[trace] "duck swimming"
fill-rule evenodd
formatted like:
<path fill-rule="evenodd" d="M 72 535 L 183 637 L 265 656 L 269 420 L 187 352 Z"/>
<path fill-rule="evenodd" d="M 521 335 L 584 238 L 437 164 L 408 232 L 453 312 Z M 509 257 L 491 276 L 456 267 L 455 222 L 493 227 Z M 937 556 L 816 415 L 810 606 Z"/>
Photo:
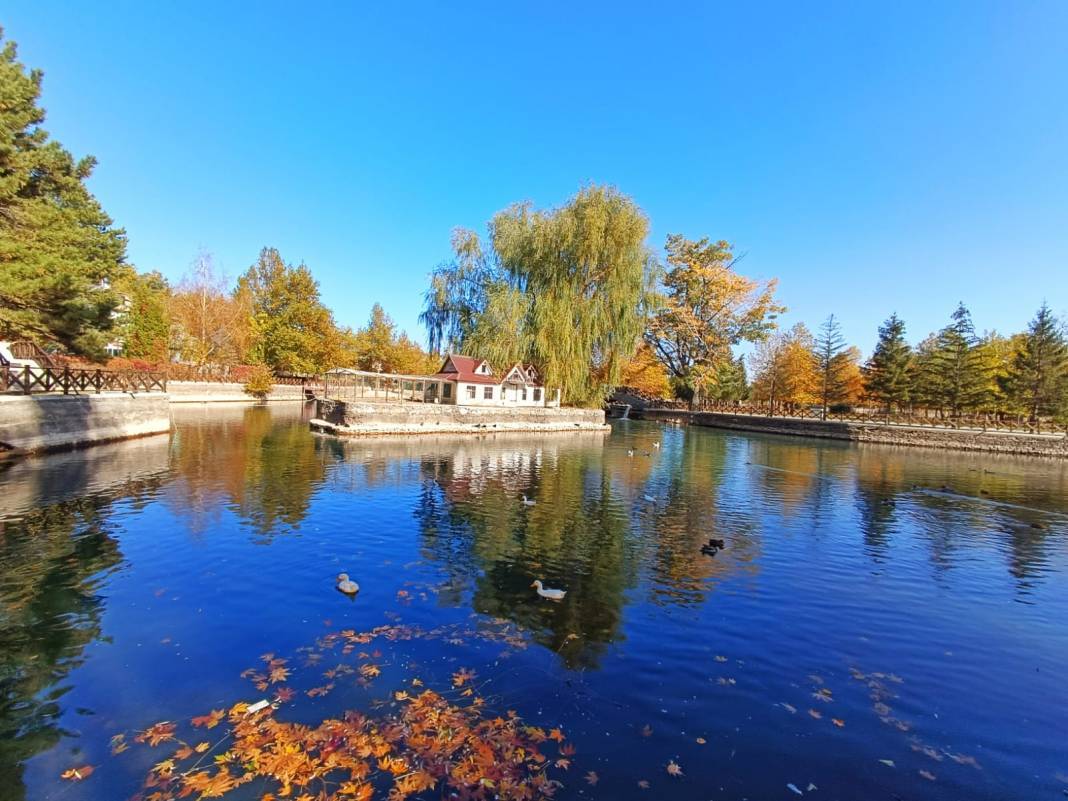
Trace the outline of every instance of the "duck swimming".
<path fill-rule="evenodd" d="M 356 595 L 359 591 L 359 585 L 355 582 L 350 580 L 348 574 L 342 573 L 337 576 L 337 589 L 341 592 L 347 595 Z"/>
<path fill-rule="evenodd" d="M 541 597 L 556 601 L 562 600 L 566 594 L 566 590 L 554 589 L 545 588 L 541 580 L 535 580 L 530 586 L 536 588 L 537 594 Z"/>
<path fill-rule="evenodd" d="M 524 494 L 522 496 L 522 503 L 526 506 L 532 506 L 536 505 L 536 500 L 530 499 Z"/>

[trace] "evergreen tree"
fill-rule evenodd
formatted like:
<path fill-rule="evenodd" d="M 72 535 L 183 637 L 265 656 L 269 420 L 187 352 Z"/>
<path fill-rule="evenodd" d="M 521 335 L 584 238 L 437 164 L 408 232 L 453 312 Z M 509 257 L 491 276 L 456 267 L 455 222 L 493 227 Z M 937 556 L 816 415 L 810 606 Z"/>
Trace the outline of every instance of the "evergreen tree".
<path fill-rule="evenodd" d="M 28 71 L 18 62 L 15 42 L 5 42 L 0 28 L 0 240 L 0 339 L 30 338 L 94 357 L 101 356 L 119 299 L 109 283 L 121 275 L 126 247 L 125 232 L 116 228 L 84 184 L 96 163 L 92 156 L 77 160 L 41 127 L 46 114 L 38 104 L 41 90 L 42 71 Z"/>
<path fill-rule="evenodd" d="M 987 381 L 970 312 L 961 302 L 952 315 L 950 324 L 939 332 L 930 366 L 932 373 L 930 379 L 940 407 L 947 410 L 954 416 L 980 405 Z"/>
<path fill-rule="evenodd" d="M 915 405 L 928 409 L 942 409 L 942 380 L 936 360 L 936 355 L 938 344 L 938 333 L 932 333 L 919 343 L 915 350 L 912 363 L 910 399 Z"/>
<path fill-rule="evenodd" d="M 157 272 L 142 274 L 134 273 L 117 283 L 117 287 L 126 297 L 119 325 L 124 346 L 123 353 L 127 357 L 157 363 L 168 362 L 170 353 L 170 320 L 169 309 L 170 289 L 165 278 Z"/>
<path fill-rule="evenodd" d="M 885 405 L 891 410 L 895 407 L 900 408 L 910 402 L 913 386 L 913 353 L 905 338 L 905 323 L 894 313 L 879 327 L 879 339 L 872 355 L 864 369 L 865 388 L 868 393 Z"/>
<path fill-rule="evenodd" d="M 820 327 L 818 335 L 815 341 L 815 352 L 820 376 L 822 417 L 826 418 L 829 404 L 840 394 L 841 388 L 837 379 L 837 365 L 836 358 L 845 346 L 845 340 L 841 333 L 841 327 L 832 313 Z"/>
<path fill-rule="evenodd" d="M 715 379 L 709 392 L 709 396 L 714 400 L 729 401 L 745 400 L 749 395 L 749 388 L 747 372 L 744 357 L 735 358 L 721 363 L 716 372 Z"/>
<path fill-rule="evenodd" d="M 1021 345 L 1012 362 L 1006 382 L 1010 393 L 1027 412 L 1034 423 L 1042 416 L 1060 414 L 1068 402 L 1068 344 L 1063 327 L 1044 302 L 1024 334 Z"/>

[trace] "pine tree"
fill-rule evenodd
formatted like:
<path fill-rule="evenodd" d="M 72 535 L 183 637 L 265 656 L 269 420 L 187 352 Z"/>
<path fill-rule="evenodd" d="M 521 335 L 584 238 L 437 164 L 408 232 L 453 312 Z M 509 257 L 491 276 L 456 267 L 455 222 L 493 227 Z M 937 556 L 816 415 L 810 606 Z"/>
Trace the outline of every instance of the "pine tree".
<path fill-rule="evenodd" d="M 913 353 L 905 338 L 905 323 L 894 313 L 879 327 L 879 338 L 873 354 L 864 367 L 865 390 L 892 411 L 894 407 L 900 408 L 910 402 L 913 388 Z"/>
<path fill-rule="evenodd" d="M 95 357 L 101 356 L 119 299 L 109 284 L 122 274 L 126 244 L 124 231 L 116 228 L 84 184 L 96 163 L 92 156 L 77 160 L 41 127 L 46 115 L 38 104 L 42 80 L 41 70 L 28 71 L 17 60 L 16 43 L 9 41 L 0 48 L 0 339 L 27 338 Z"/>
<path fill-rule="evenodd" d="M 165 278 L 158 272 L 143 274 L 132 274 L 118 283 L 117 288 L 126 295 L 127 301 L 120 317 L 119 327 L 123 341 L 123 356 L 161 364 L 168 361 L 170 353 L 170 320 L 169 311 L 170 289 Z"/>
<path fill-rule="evenodd" d="M 1022 345 L 1016 354 L 1011 366 L 1007 382 L 1010 394 L 1026 409 L 1033 423 L 1038 421 L 1042 415 L 1058 415 L 1068 402 L 1068 345 L 1063 327 L 1044 302 L 1024 334 Z"/>
<path fill-rule="evenodd" d="M 829 404 L 835 399 L 839 392 L 840 388 L 836 379 L 836 358 L 845 346 L 845 340 L 841 333 L 841 327 L 832 313 L 820 327 L 815 343 L 815 351 L 820 374 L 821 392 L 821 415 L 825 420 Z"/>
<path fill-rule="evenodd" d="M 971 316 L 964 304 L 960 303 L 951 318 L 951 323 L 938 333 L 931 366 L 935 374 L 931 376 L 940 407 L 948 410 L 954 417 L 981 404 L 987 380 Z"/>

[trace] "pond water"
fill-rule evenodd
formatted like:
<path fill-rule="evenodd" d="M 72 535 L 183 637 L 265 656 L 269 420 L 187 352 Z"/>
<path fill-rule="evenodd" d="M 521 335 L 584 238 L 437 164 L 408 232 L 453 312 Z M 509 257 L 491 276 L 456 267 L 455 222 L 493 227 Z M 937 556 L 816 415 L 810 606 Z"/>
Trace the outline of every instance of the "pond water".
<path fill-rule="evenodd" d="M 100 799 L 189 797 L 270 798 L 281 786 L 250 767 L 250 749 L 281 747 L 240 737 L 246 719 L 260 738 L 271 721 L 308 724 L 283 730 L 312 761 L 336 758 L 349 740 L 327 733 L 309 750 L 310 730 L 356 709 L 345 723 L 388 740 L 402 767 L 374 762 L 366 778 L 289 787 L 289 797 L 385 798 L 390 785 L 420 774 L 415 741 L 400 733 L 435 710 L 411 700 L 427 693 L 491 741 L 482 757 L 468 743 L 467 765 L 513 759 L 514 776 L 458 791 L 423 790 L 419 798 L 554 795 L 564 799 L 1060 799 L 1068 784 L 1068 474 L 1065 463 L 836 443 L 632 422 L 616 423 L 611 434 L 333 440 L 308 433 L 305 409 L 178 407 L 174 434 L 17 463 L 0 475 L 0 798 L 7 799 Z M 568 592 L 561 603 L 542 599 L 530 585 L 535 578 Z M 334 577 L 344 570 L 362 587 L 355 599 L 337 592 Z M 259 713 L 233 706 L 262 699 L 277 704 Z M 244 782 L 207 784 L 221 770 Z M 713 555 L 700 550 L 710 537 L 725 541 Z M 233 717 L 199 720 L 216 709 Z"/>

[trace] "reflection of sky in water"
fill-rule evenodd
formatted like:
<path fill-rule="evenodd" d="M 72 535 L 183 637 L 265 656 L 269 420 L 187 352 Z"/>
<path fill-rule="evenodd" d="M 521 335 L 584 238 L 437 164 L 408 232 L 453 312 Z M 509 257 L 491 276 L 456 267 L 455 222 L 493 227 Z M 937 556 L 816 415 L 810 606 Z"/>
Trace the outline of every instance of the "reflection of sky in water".
<path fill-rule="evenodd" d="M 392 643 L 383 657 L 384 674 L 369 687 L 284 707 L 280 715 L 311 721 L 388 696 L 404 666 L 445 687 L 459 666 L 476 669 L 494 703 L 542 725 L 562 725 L 578 750 L 559 797 L 787 798 L 789 782 L 819 798 L 1036 798 L 1061 792 L 1068 695 L 1059 677 L 1068 652 L 1066 561 L 1068 469 L 1063 463 L 821 442 L 636 423 L 619 423 L 612 434 L 336 440 L 311 436 L 298 410 L 200 407 L 176 410 L 176 434 L 23 462 L 0 474 L 0 781 L 19 798 L 97 799 L 130 797 L 159 753 L 107 754 L 108 737 L 259 696 L 239 675 L 265 651 L 292 653 L 337 627 L 363 630 L 398 619 L 428 630 L 495 619 L 517 624 L 530 648 L 458 638 Z M 343 569 L 361 583 L 361 594 L 351 602 L 332 590 L 333 576 Z M 529 586 L 534 577 L 569 591 L 563 603 L 542 601 Z M 57 776 L 82 762 L 98 766 L 90 780 L 72 786 Z M 700 552 L 709 537 L 725 539 L 726 548 L 710 558 Z M 674 759 L 686 776 L 672 779 L 664 769 Z M 601 777 L 595 789 L 580 779 L 590 769 Z"/>

